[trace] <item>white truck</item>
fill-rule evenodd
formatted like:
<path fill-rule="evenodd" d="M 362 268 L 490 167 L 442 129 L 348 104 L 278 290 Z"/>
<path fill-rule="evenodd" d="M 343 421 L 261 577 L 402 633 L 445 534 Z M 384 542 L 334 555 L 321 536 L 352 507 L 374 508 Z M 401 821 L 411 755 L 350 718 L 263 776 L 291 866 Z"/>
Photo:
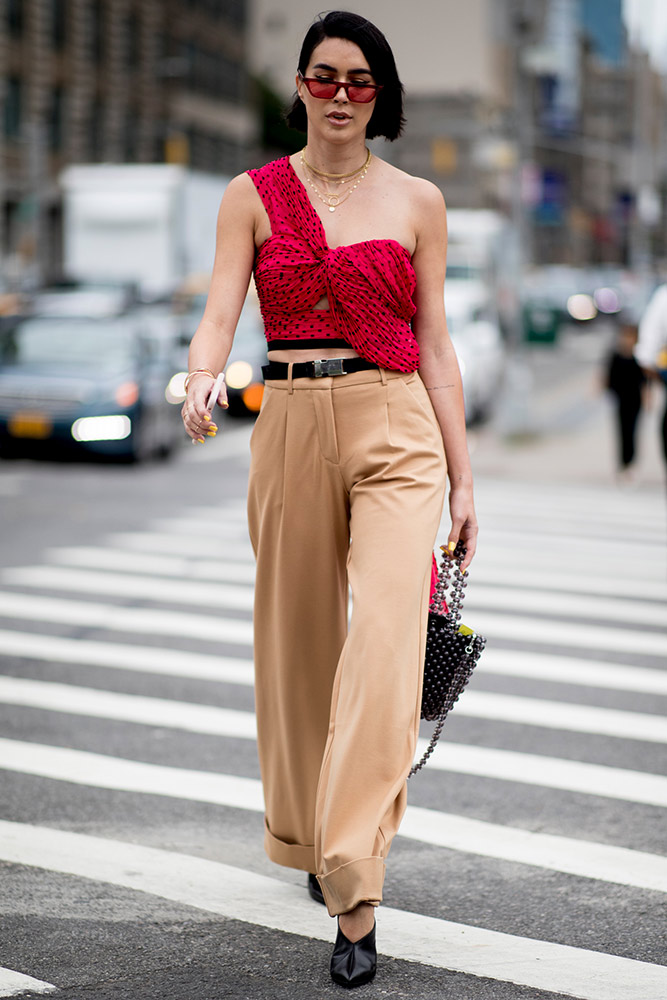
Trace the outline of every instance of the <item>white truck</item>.
<path fill-rule="evenodd" d="M 166 164 L 126 165 L 97 164 L 69 166 L 62 171 L 60 181 L 63 193 L 63 271 L 68 279 L 85 282 L 133 282 L 146 300 L 168 295 L 190 276 L 211 271 L 214 256 L 217 213 L 229 177 L 196 172 L 179 165 Z"/>

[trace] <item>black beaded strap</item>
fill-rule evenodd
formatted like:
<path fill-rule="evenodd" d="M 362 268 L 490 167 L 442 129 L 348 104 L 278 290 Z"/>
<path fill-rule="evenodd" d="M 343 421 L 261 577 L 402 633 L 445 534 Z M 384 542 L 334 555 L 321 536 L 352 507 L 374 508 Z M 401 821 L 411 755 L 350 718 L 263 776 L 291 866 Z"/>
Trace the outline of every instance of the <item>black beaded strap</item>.
<path fill-rule="evenodd" d="M 418 763 L 413 766 L 409 773 L 409 778 L 424 767 L 434 750 L 442 732 L 446 718 L 468 682 L 486 642 L 484 638 L 474 633 L 466 634 L 459 632 L 462 608 L 469 575 L 460 569 L 466 550 L 460 540 L 453 554 L 443 551 L 437 582 L 429 609 L 424 689 L 422 700 L 422 717 L 437 722 L 428 746 Z M 454 663 L 453 670 L 446 672 L 446 691 L 442 694 L 442 683 L 434 682 L 435 691 L 428 691 L 427 686 L 431 678 L 430 668 L 435 672 Z M 433 712 L 432 703 L 435 698 L 438 708 Z M 443 614 L 444 601 L 447 600 L 447 613 Z M 451 583 L 452 566 L 454 566 L 454 579 Z"/>
<path fill-rule="evenodd" d="M 455 634 L 458 630 L 462 608 L 468 581 L 467 572 L 461 571 L 461 564 L 465 558 L 466 550 L 463 543 L 459 540 L 453 553 L 443 549 L 437 582 L 429 607 L 430 612 L 444 617 L 447 627 Z M 454 576 L 454 581 L 450 584 L 452 565 L 455 565 Z M 443 616 L 443 607 L 446 601 L 448 609 L 447 614 Z M 447 590 L 451 591 L 447 600 Z"/>

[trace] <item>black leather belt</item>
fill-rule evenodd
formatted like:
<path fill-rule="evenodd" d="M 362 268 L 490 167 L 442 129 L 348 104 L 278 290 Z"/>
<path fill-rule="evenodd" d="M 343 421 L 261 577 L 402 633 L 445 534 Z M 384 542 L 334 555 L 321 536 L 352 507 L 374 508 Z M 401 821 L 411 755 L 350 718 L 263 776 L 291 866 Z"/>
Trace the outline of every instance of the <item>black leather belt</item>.
<path fill-rule="evenodd" d="M 334 358 L 294 363 L 292 367 L 293 378 L 313 378 L 337 376 L 364 370 L 378 369 L 379 365 L 361 358 Z M 270 362 L 261 368 L 265 380 L 284 379 L 288 378 L 288 362 Z"/>

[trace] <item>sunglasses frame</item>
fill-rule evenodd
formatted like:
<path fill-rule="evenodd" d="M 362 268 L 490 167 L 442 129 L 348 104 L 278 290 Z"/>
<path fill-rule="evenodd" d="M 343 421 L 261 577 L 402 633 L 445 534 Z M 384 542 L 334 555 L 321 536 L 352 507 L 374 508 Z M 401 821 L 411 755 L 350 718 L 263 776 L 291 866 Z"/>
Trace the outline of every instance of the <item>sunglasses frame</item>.
<path fill-rule="evenodd" d="M 383 85 L 332 80 L 328 81 L 315 78 L 307 78 L 298 70 L 298 75 L 300 79 L 305 85 L 310 95 L 315 99 L 328 100 L 332 100 L 337 94 L 342 86 L 345 91 L 347 99 L 352 103 L 365 104 L 369 104 L 377 98 L 379 91 L 383 90 Z M 312 93 L 310 84 L 314 84 L 335 86 L 336 89 L 331 97 L 322 97 Z M 368 88 L 373 90 L 373 95 L 369 100 L 363 101 L 356 100 L 349 94 L 350 88 Z"/>

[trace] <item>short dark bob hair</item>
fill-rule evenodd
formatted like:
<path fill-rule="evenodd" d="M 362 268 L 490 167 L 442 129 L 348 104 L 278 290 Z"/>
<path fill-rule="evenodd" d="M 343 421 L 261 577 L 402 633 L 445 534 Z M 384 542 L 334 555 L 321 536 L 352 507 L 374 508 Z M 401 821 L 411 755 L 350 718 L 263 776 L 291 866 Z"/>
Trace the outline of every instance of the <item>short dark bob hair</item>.
<path fill-rule="evenodd" d="M 305 75 L 314 49 L 326 38 L 344 38 L 356 44 L 363 52 L 375 81 L 383 87 L 376 99 L 374 110 L 367 129 L 367 139 L 373 139 L 380 135 L 393 142 L 401 134 L 405 121 L 403 114 L 403 99 L 404 89 L 398 75 L 393 53 L 384 35 L 373 23 L 357 14 L 345 11 L 332 11 L 317 17 L 307 32 L 303 42 L 298 62 L 298 70 Z M 307 131 L 307 117 L 304 104 L 296 93 L 286 117 L 288 125 L 303 132 Z"/>

